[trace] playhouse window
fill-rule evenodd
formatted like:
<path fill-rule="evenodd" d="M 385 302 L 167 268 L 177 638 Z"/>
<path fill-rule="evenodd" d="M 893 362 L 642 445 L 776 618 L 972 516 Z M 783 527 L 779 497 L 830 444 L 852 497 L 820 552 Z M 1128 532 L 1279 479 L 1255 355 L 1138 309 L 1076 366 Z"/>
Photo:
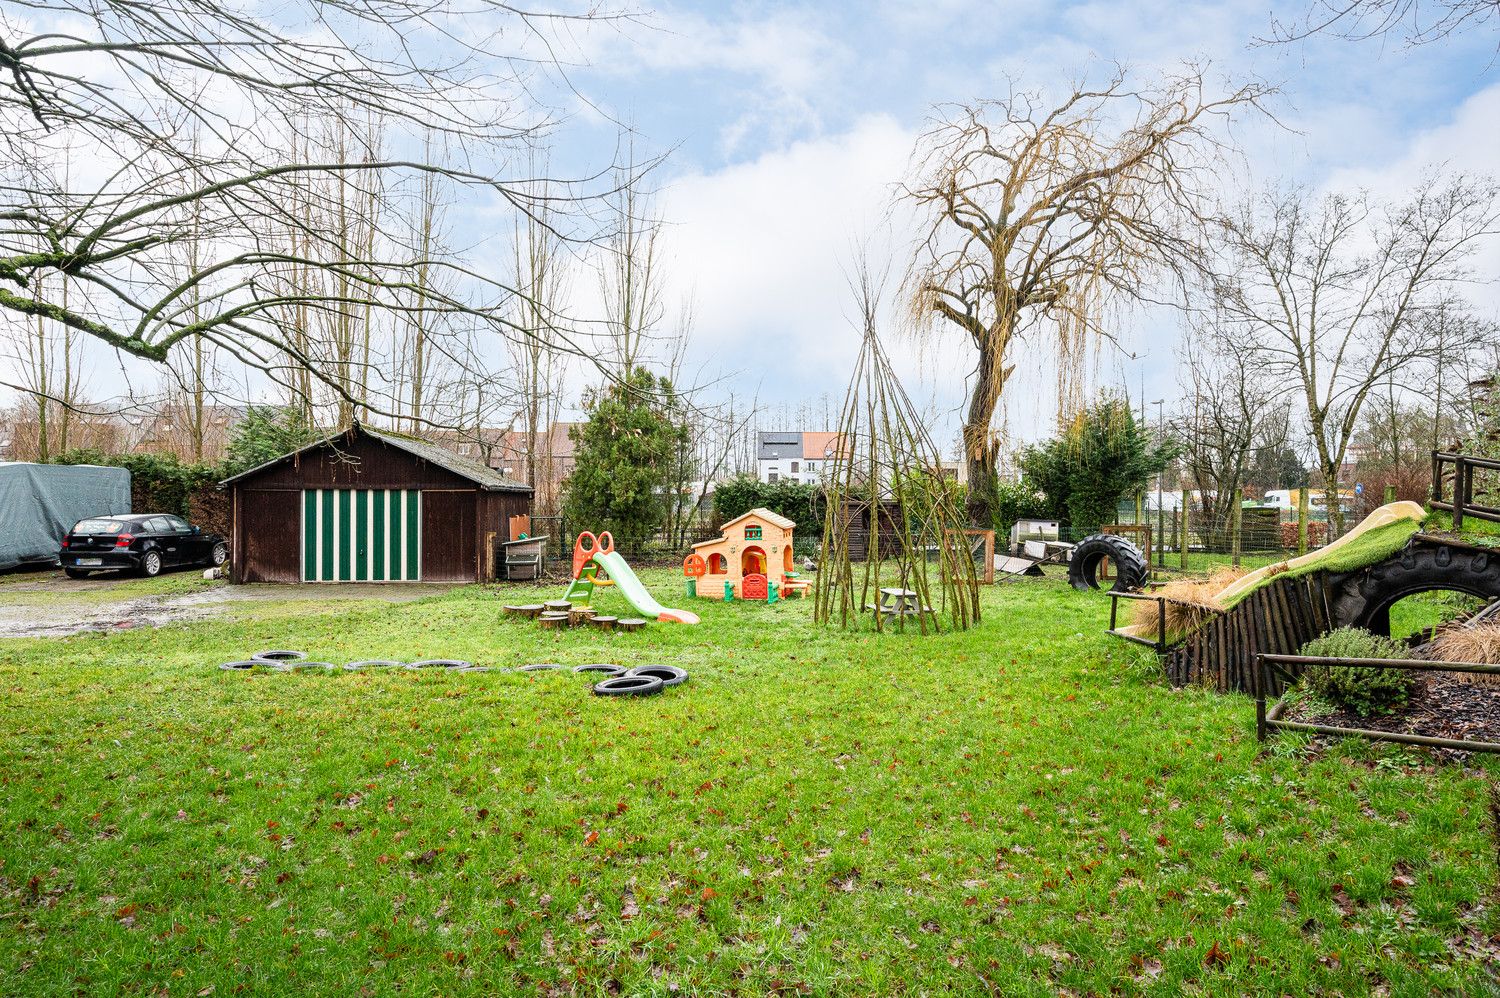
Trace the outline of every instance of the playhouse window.
<path fill-rule="evenodd" d="M 745 528 L 744 536 L 746 540 L 757 540 L 762 539 L 762 527 L 758 525 L 752 525 Z"/>
<path fill-rule="evenodd" d="M 707 561 L 707 570 L 709 574 L 718 575 L 727 574 L 727 561 L 723 554 L 714 553 L 710 555 Z"/>

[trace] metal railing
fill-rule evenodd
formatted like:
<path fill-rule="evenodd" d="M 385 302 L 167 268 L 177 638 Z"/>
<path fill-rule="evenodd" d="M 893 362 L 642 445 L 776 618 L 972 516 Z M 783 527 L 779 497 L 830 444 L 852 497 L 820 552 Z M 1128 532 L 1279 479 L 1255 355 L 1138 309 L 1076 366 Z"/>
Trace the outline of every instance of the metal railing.
<path fill-rule="evenodd" d="M 1337 736 L 1355 735 L 1369 739 L 1473 752 L 1500 753 L 1500 743 L 1457 739 L 1381 730 L 1338 726 L 1282 720 L 1285 701 L 1279 699 L 1286 687 L 1296 682 L 1308 666 L 1328 666 L 1375 669 L 1394 669 L 1416 672 L 1442 672 L 1500 676 L 1500 666 L 1459 662 L 1402 659 L 1368 659 L 1262 654 L 1257 657 L 1256 682 L 1256 731 L 1258 740 L 1264 742 L 1272 730 L 1285 730 Z M 1268 695 L 1274 692 L 1277 701 L 1267 709 Z"/>
<path fill-rule="evenodd" d="M 1500 524 L 1500 507 L 1474 501 L 1474 470 L 1500 471 L 1500 460 L 1441 451 L 1432 451 L 1432 493 L 1430 503 L 1432 508 L 1451 512 L 1453 529 L 1461 529 L 1465 515 Z M 1445 468 L 1452 467 L 1453 492 L 1451 500 L 1445 498 Z"/>

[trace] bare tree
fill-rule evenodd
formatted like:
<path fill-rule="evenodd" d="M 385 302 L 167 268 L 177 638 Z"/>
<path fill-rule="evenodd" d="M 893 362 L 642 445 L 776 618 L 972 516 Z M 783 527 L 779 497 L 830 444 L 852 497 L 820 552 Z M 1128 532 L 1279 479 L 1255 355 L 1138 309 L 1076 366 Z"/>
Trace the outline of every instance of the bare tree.
<path fill-rule="evenodd" d="M 399 399 L 369 397 L 365 373 L 377 357 L 365 347 L 373 316 L 462 316 L 445 349 L 475 385 L 491 377 L 471 336 L 522 338 L 503 308 L 515 289 L 453 256 L 420 257 L 394 240 L 374 237 L 383 195 L 408 178 L 437 173 L 456 190 L 529 214 L 539 207 L 524 181 L 505 178 L 502 166 L 552 123 L 542 93 L 571 86 L 547 47 L 558 29 L 612 16 L 585 7 L 580 14 L 524 12 L 498 0 L 457 7 L 396 0 L 373 6 L 336 0 L 302 0 L 249 12 L 210 0 L 169 0 L 145 7 L 130 0 L 37 0 L 22 9 L 0 8 L 0 142 L 9 153 L 0 169 L 0 311 L 54 323 L 130 355 L 162 363 L 174 349 L 196 340 L 280 383 L 310 407 L 314 383 L 346 416 L 358 409 L 389 417 L 400 413 Z M 609 171 L 549 188 L 551 226 L 565 239 L 592 240 L 597 234 L 595 211 L 613 183 Z M 96 170 L 67 190 L 32 182 L 16 164 L 66 143 L 89 148 Z M 385 151 L 331 148 L 296 136 L 337 121 L 356 132 L 373 120 L 393 130 Z M 462 150 L 456 166 L 427 162 L 411 138 L 422 131 L 438 132 Z M 329 230 L 320 221 L 339 215 L 338 197 L 354 189 L 366 208 L 360 228 Z M 173 273 L 174 250 L 195 242 L 202 248 L 193 274 Z M 320 321 L 339 327 L 331 350 L 308 334 Z M 429 293 L 413 297 L 422 267 L 429 271 Z M 565 333 L 555 333 L 554 347 L 582 352 Z M 434 294 L 434 271 L 448 275 L 448 290 Z M 73 296 L 65 305 L 58 296 L 64 273 Z"/>
<path fill-rule="evenodd" d="M 941 108 L 938 121 L 919 141 L 913 178 L 904 189 L 904 198 L 919 209 L 924 227 L 907 283 L 917 317 L 962 331 L 978 353 L 962 430 L 970 480 L 969 515 L 984 527 L 993 522 L 998 442 L 990 425 L 1013 367 L 1012 348 L 1036 326 L 1046 325 L 1076 339 L 1081 329 L 1102 337 L 1101 315 L 1110 303 L 1151 299 L 1161 278 L 1187 265 L 1195 256 L 1212 166 L 1224 148 L 1214 127 L 1236 111 L 1253 108 L 1269 93 L 1265 86 L 1247 85 L 1210 97 L 1201 71 L 1190 69 L 1146 87 L 1136 86 L 1119 71 L 1101 87 L 1078 86 L 1053 104 L 1034 93 L 1016 92 L 1005 98 Z"/>
<path fill-rule="evenodd" d="M 1500 3 L 1495 0 L 1314 0 L 1301 17 L 1293 21 L 1274 20 L 1272 36 L 1264 41 L 1284 43 L 1301 40 L 1323 32 L 1352 40 L 1366 40 L 1394 35 L 1403 36 L 1407 45 L 1421 45 L 1436 42 L 1465 31 L 1479 31 L 1500 25 Z"/>
<path fill-rule="evenodd" d="M 1287 389 L 1260 368 L 1253 350 L 1234 330 L 1211 318 L 1192 330 L 1179 348 L 1179 382 L 1185 392 L 1180 411 L 1172 426 L 1183 448 L 1182 462 L 1185 475 L 1198 491 L 1201 511 L 1209 523 L 1227 529 L 1232 509 L 1259 449 L 1285 445 L 1287 420 L 1275 418 L 1284 408 Z"/>
<path fill-rule="evenodd" d="M 663 275 L 658 243 L 662 226 L 654 192 L 645 186 L 645 176 L 637 166 L 633 135 L 626 135 L 623 144 L 627 152 L 626 164 L 616 171 L 615 190 L 608 199 L 612 228 L 601 250 L 600 283 L 611 361 L 622 377 L 645 360 L 655 331 L 663 316 Z"/>
<path fill-rule="evenodd" d="M 1469 259 L 1480 240 L 1495 233 L 1500 222 L 1496 185 L 1463 176 L 1444 179 L 1433 175 L 1402 203 L 1379 204 L 1366 195 L 1331 195 L 1316 201 L 1303 191 L 1262 195 L 1223 219 L 1224 253 L 1214 295 L 1227 320 L 1254 349 L 1256 360 L 1272 376 L 1286 379 L 1300 395 L 1335 529 L 1344 529 L 1338 494 L 1340 471 L 1367 399 L 1387 379 L 1419 378 L 1421 368 L 1435 356 L 1435 344 L 1420 320 L 1448 301 L 1456 286 L 1470 278 Z"/>

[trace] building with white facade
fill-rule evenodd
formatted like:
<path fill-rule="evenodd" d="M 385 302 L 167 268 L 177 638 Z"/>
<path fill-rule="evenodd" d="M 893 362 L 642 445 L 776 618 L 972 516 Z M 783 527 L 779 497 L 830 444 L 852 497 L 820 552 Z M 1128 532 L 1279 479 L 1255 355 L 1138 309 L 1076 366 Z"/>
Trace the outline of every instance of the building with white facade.
<path fill-rule="evenodd" d="M 757 436 L 757 476 L 760 481 L 770 483 L 789 480 L 801 483 L 820 484 L 824 474 L 836 454 L 839 436 L 836 432 L 760 431 Z"/>

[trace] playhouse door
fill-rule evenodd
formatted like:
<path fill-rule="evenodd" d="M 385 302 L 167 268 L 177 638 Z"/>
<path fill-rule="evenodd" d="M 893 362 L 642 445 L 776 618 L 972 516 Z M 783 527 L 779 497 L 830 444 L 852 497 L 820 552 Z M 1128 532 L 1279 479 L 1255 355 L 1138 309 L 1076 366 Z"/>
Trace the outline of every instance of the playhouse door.
<path fill-rule="evenodd" d="M 754 545 L 745 547 L 741 557 L 741 577 L 747 577 L 753 574 L 767 575 L 767 559 L 763 549 Z"/>
<path fill-rule="evenodd" d="M 768 596 L 768 578 L 762 574 L 746 574 L 742 580 L 741 593 L 741 598 L 747 600 L 766 600 Z"/>

